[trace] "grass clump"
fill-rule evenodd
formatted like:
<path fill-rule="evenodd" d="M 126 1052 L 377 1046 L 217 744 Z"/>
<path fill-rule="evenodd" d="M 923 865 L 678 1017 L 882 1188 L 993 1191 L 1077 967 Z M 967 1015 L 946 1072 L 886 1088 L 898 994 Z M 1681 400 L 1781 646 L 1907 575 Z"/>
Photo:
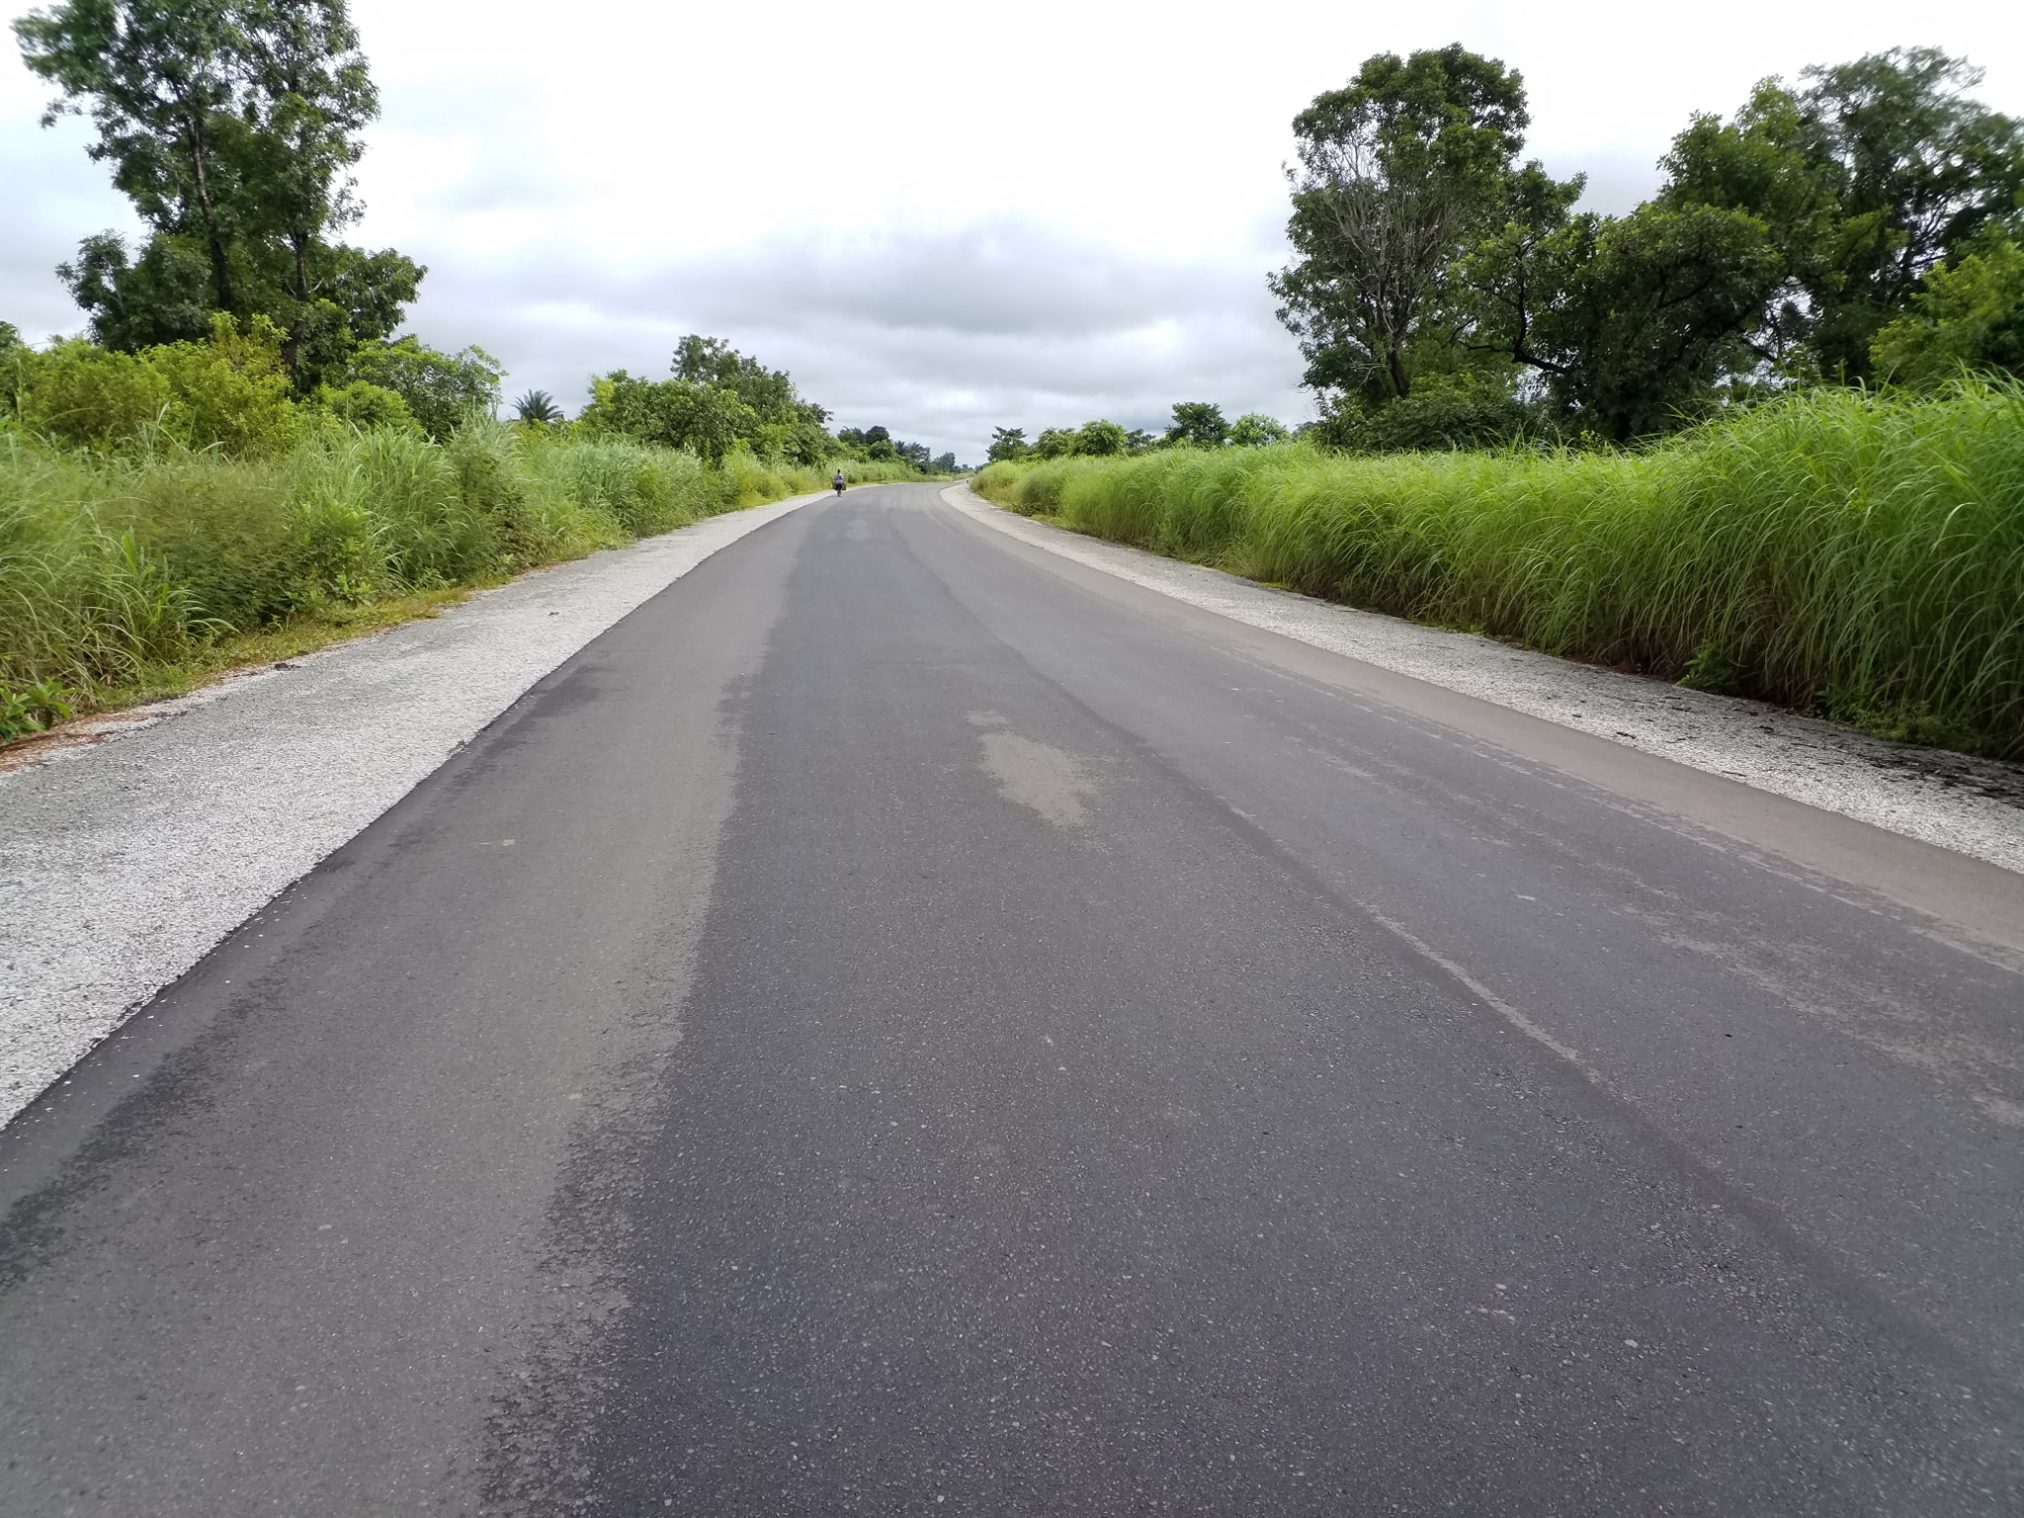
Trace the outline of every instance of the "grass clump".
<path fill-rule="evenodd" d="M 84 439 L 62 443 L 0 418 L 0 741 L 38 731 L 71 713 L 169 693 L 235 661 L 282 656 L 432 610 L 468 587 L 682 526 L 716 513 L 827 487 L 829 471 L 775 465 L 738 452 L 715 468 L 687 452 L 621 439 L 475 420 L 439 444 L 411 426 L 350 427 L 334 419 L 254 451 L 190 445 L 163 428 L 103 449 Z M 920 477 L 908 466 L 846 463 L 852 480 Z M 80 364 L 80 394 L 97 395 L 83 381 L 133 379 L 124 368 Z"/>
<path fill-rule="evenodd" d="M 1339 456 L 1299 444 L 991 466 L 976 487 L 1000 504 L 1080 530 L 1366 608 L 1513 639 L 1550 652 L 1785 704 L 1883 732 L 2013 759 L 2024 758 L 2024 385 L 1966 380 L 1936 397 L 1903 400 L 1830 389 L 1810 392 L 1691 430 L 1640 453 L 1547 451 Z"/>

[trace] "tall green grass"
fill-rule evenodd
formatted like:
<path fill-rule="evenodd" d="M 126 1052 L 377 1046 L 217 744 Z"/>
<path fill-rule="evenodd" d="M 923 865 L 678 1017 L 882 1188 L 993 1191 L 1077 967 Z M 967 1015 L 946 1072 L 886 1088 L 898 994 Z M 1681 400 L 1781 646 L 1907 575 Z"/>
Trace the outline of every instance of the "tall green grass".
<path fill-rule="evenodd" d="M 124 689 L 151 687 L 231 636 L 459 586 L 490 582 L 522 569 L 663 532 L 716 513 L 826 487 L 830 474 L 735 455 L 718 469 L 686 453 L 627 441 L 544 433 L 478 421 L 441 445 L 410 431 L 324 429 L 282 454 L 247 460 L 163 442 L 101 454 L 53 447 L 0 422 L 0 691 L 52 682 L 92 705 Z M 906 466 L 847 463 L 851 480 L 919 477 Z"/>
<path fill-rule="evenodd" d="M 991 466 L 977 480 L 979 491 L 1021 513 L 1051 515 L 1070 527 L 1363 607 L 1514 639 L 1544 650 L 1791 705 L 1913 740 L 2024 759 L 2024 385 L 1966 381 L 1944 395 L 1913 401 L 1821 389 L 1698 428 L 1641 453 L 1512 452 L 1339 457 L 1298 445 Z"/>

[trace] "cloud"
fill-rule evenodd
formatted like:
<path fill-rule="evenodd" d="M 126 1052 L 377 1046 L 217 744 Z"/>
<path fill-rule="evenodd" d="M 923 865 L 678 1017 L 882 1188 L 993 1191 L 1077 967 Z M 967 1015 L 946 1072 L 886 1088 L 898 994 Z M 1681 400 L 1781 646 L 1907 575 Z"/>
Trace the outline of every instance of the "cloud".
<path fill-rule="evenodd" d="M 410 325 L 438 346 L 484 345 L 508 364 L 512 391 L 538 386 L 579 405 L 589 374 L 619 367 L 658 376 L 683 332 L 709 332 L 792 372 L 803 391 L 852 425 L 875 423 L 974 460 L 994 425 L 1055 426 L 1099 416 L 1150 427 L 1182 398 L 1303 418 L 1299 354 L 1274 320 L 1263 276 L 1281 260 L 1290 118 L 1320 91 L 1341 86 L 1367 55 L 1461 42 L 1523 70 L 1533 113 L 1528 148 L 1558 174 L 1589 173 L 1587 205 L 1626 211 L 1657 184 L 1656 161 L 1695 110 L 1732 111 L 1757 79 L 1915 39 L 1989 66 L 1979 97 L 2014 114 L 2024 108 L 2024 68 L 2008 7 L 1985 0 L 1921 15 L 1910 38 L 1901 5 L 1846 0 L 1826 33 L 1809 7 L 1703 0 L 1692 25 L 1654 32 L 1612 0 L 1517 8 L 1484 0 L 1435 0 L 1382 11 L 1310 0 L 1263 0 L 1211 27 L 1172 10 L 1035 0 L 1009 11 L 916 0 L 698 7 L 625 0 L 577 0 L 563 21 L 545 0 L 494 0 L 476 25 L 468 7 L 351 0 L 384 105 L 360 170 L 362 244 L 397 247 L 430 267 Z M 0 315 L 34 334 L 82 326 L 52 270 L 86 234 L 132 220 L 84 149 L 88 126 L 35 127 L 47 88 L 17 64 L 0 61 L 0 181 L 8 185 L 8 233 L 0 242 Z M 0 0 L 9 19 L 38 0 Z"/>
<path fill-rule="evenodd" d="M 488 266 L 446 259 L 425 285 L 415 324 L 440 342 L 446 332 L 483 330 L 483 344 L 509 365 L 514 390 L 536 385 L 578 405 L 591 373 L 617 368 L 664 375 L 675 341 L 689 330 L 719 335 L 794 375 L 803 392 L 854 425 L 877 423 L 968 459 L 978 458 L 993 425 L 1041 427 L 1108 415 L 1129 425 L 1163 425 L 1175 399 L 1212 398 L 1232 412 L 1263 408 L 1297 419 L 1307 411 L 1297 388 L 1299 357 L 1272 315 L 1262 260 L 1236 265 L 1205 259 L 1146 261 L 1055 229 L 996 217 L 971 226 L 830 236 L 819 231 L 789 233 L 735 252 L 688 256 L 621 270 L 563 239 Z"/>

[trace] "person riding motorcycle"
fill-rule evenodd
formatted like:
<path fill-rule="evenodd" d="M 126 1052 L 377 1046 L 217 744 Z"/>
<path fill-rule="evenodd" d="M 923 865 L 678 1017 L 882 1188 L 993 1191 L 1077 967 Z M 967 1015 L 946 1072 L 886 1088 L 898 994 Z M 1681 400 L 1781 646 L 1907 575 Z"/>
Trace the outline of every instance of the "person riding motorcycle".
<path fill-rule="evenodd" d="M 832 483 L 836 493 L 840 497 L 844 492 L 846 483 L 843 472 L 839 467 L 834 474 Z"/>

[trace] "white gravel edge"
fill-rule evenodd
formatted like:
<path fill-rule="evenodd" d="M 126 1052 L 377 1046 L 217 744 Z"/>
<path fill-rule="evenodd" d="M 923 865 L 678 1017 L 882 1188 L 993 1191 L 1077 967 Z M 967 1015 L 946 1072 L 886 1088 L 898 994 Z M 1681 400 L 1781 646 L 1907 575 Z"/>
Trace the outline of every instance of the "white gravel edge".
<path fill-rule="evenodd" d="M 976 521 L 1054 554 L 1236 621 L 1631 747 L 2024 874 L 2024 768 L 1883 740 L 1766 704 L 1707 694 L 1270 588 L 1217 571 L 1043 524 L 997 507 L 961 484 L 942 491 L 943 500 Z"/>
<path fill-rule="evenodd" d="M 213 684 L 188 697 L 66 728 L 61 739 L 17 751 L 0 778 L 0 1125 L 12 1118 L 154 993 L 174 980 L 253 913 L 384 812 L 533 685 L 606 629 L 716 552 L 822 495 L 810 495 L 709 519 L 673 533 L 527 575 L 428 619 Z"/>

